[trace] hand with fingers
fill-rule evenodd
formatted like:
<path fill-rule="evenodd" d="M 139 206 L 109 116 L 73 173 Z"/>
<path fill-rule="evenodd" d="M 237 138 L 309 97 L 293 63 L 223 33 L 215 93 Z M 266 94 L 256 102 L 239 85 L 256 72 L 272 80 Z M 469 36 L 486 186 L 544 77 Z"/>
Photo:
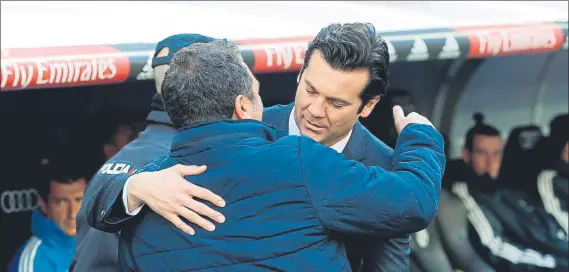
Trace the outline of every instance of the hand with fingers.
<path fill-rule="evenodd" d="M 183 165 L 179 164 L 168 168 L 153 172 L 144 172 L 136 174 L 129 178 L 128 190 L 128 209 L 131 211 L 145 204 L 152 210 L 172 223 L 181 230 L 191 235 L 195 235 L 195 230 L 181 220 L 182 217 L 195 224 L 209 231 L 214 231 L 215 227 L 211 222 L 203 218 L 202 216 L 212 219 L 219 223 L 224 223 L 225 217 L 220 213 L 193 198 L 198 198 L 210 202 L 219 207 L 225 207 L 225 202 L 221 197 L 206 189 L 195 185 L 187 181 L 184 177 L 190 175 L 198 175 L 204 173 L 208 167 L 204 166 Z"/>
<path fill-rule="evenodd" d="M 394 106 L 393 109 L 393 114 L 395 126 L 397 133 L 400 134 L 403 129 L 408 125 L 411 124 L 421 124 L 430 125 L 428 126 L 434 127 L 430 121 L 425 117 L 415 112 L 409 113 L 406 117 L 403 110 L 400 106 Z"/>

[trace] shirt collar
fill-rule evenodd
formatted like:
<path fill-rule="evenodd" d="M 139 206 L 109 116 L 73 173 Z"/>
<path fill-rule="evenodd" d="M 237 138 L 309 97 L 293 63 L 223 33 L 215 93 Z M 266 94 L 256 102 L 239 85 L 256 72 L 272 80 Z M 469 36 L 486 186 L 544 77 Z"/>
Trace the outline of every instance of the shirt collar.
<path fill-rule="evenodd" d="M 66 248 L 73 252 L 75 251 L 76 239 L 75 237 L 71 237 L 64 233 L 61 229 L 55 222 L 44 215 L 37 208 L 32 214 L 32 234 L 41 240 L 56 247 L 61 249 Z"/>
<path fill-rule="evenodd" d="M 289 132 L 289 136 L 301 136 L 300 131 L 298 127 L 294 118 L 294 106 L 289 117 L 289 124 L 288 128 Z M 335 144 L 330 147 L 339 153 L 342 153 L 346 146 L 349 140 L 352 133 L 353 129 L 351 129 L 346 137 L 345 137 L 341 140 Z"/>

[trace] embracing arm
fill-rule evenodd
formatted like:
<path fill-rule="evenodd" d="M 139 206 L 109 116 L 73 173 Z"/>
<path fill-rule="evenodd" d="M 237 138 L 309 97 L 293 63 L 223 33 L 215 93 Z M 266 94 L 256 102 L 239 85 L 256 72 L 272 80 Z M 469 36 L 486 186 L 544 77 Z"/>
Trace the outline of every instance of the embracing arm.
<path fill-rule="evenodd" d="M 86 213 L 88 224 L 92 227 L 105 232 L 115 232 L 119 231 L 123 223 L 127 221 L 132 216 L 126 213 L 121 197 L 123 189 L 127 180 L 131 175 L 127 173 L 113 174 L 111 171 L 110 175 L 106 170 L 106 165 L 114 165 L 111 163 L 107 163 L 94 177 L 84 195 L 83 205 Z M 131 164 L 126 164 L 129 168 L 133 168 Z M 113 212 L 111 217 L 111 211 Z"/>
<path fill-rule="evenodd" d="M 445 161 L 442 135 L 431 126 L 422 124 L 410 124 L 405 127 L 399 136 L 393 160 L 393 171 L 387 171 L 379 167 L 366 167 L 360 163 L 348 160 L 343 156 L 306 138 L 300 138 L 300 156 L 304 175 L 311 198 L 324 227 L 338 232 L 376 235 L 386 237 L 391 237 L 415 232 L 427 227 L 434 218 L 438 209 L 441 181 L 444 170 Z"/>
<path fill-rule="evenodd" d="M 225 205 L 223 199 L 206 189 L 194 185 L 186 180 L 184 176 L 201 174 L 206 171 L 206 166 L 196 166 L 176 165 L 159 171 L 159 162 L 165 159 L 160 158 L 135 174 L 99 175 L 95 177 L 95 183 L 86 192 L 84 201 L 89 225 L 97 229 L 108 232 L 118 232 L 127 220 L 135 215 L 140 207 L 144 204 L 174 224 L 182 230 L 190 234 L 195 232 L 179 218 L 180 216 L 208 230 L 213 230 L 211 223 L 205 219 L 201 215 L 209 217 L 219 223 L 223 222 L 224 218 L 221 214 L 202 203 L 193 199 L 195 197 L 206 200 L 220 207 Z"/>

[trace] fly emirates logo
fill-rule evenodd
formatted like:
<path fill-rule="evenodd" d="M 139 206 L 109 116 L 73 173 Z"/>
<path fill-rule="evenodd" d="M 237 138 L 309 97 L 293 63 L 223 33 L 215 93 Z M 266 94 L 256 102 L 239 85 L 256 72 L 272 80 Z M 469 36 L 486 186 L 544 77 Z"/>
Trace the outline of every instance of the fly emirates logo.
<path fill-rule="evenodd" d="M 112 80 L 117 76 L 117 67 L 115 58 L 107 58 L 77 59 L 74 60 L 56 59 L 37 60 L 29 62 L 22 62 L 7 60 L 2 62 L 1 67 L 1 71 L 2 75 L 0 87 L 12 89 L 55 84 L 58 85 L 74 85 L 80 83 L 87 83 Z"/>

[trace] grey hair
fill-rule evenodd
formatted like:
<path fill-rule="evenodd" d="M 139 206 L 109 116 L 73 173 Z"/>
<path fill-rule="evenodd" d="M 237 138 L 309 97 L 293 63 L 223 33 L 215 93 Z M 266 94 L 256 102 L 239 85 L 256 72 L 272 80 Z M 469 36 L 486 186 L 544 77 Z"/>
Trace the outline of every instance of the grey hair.
<path fill-rule="evenodd" d="M 166 111 L 169 115 L 175 128 L 179 128 L 207 122 L 229 119 L 233 116 L 236 96 L 243 95 L 253 100 L 252 87 L 253 81 L 252 76 L 245 64 L 237 46 L 224 40 L 217 40 L 207 43 L 196 43 L 182 49 L 175 53 L 170 63 L 170 67 L 166 74 L 162 84 L 162 95 Z"/>

